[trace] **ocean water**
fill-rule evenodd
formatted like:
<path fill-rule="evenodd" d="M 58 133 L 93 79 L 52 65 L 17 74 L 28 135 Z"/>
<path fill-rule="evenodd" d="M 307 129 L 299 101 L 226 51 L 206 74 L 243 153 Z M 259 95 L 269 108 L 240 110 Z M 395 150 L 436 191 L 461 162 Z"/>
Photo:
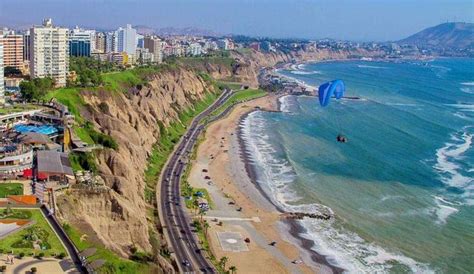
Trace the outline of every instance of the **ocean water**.
<path fill-rule="evenodd" d="M 474 59 L 440 59 L 432 61 L 376 62 L 351 61 L 341 62 L 311 63 L 292 67 L 279 73 L 314 86 L 333 79 L 344 79 L 346 86 L 346 95 L 360 97 L 360 100 L 333 100 L 327 108 L 320 108 L 317 98 L 306 96 L 286 96 L 280 99 L 282 113 L 272 113 L 259 111 L 251 113 L 241 124 L 244 141 L 257 174 L 257 181 L 275 203 L 287 210 L 311 212 L 321 211 L 333 213 L 335 217 L 329 221 L 305 219 L 300 222 L 308 231 L 302 236 L 315 241 L 314 250 L 326 256 L 330 262 L 352 273 L 370 272 L 413 273 L 473 273 L 474 266 Z M 337 143 L 336 137 L 340 132 L 350 140 L 345 144 Z"/>

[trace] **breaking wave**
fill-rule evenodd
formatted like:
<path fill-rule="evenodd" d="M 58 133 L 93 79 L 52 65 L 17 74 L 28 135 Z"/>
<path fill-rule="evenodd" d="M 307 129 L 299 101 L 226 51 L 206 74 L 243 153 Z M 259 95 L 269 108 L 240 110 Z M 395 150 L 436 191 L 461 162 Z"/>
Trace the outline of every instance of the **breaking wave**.
<path fill-rule="evenodd" d="M 325 213 L 333 215 L 332 211 L 329 207 L 319 204 L 298 204 L 301 198 L 293 188 L 298 176 L 286 154 L 284 149 L 275 139 L 279 137 L 271 136 L 270 126 L 262 111 L 256 111 L 249 114 L 240 124 L 241 134 L 249 160 L 256 170 L 258 184 L 276 205 L 290 212 Z M 388 272 L 394 263 L 405 265 L 415 273 L 424 272 L 430 272 L 429 267 L 397 252 L 390 252 L 375 244 L 366 241 L 356 234 L 351 232 L 337 224 L 337 217 L 327 221 L 306 218 L 298 222 L 307 230 L 301 236 L 313 241 L 315 244 L 312 248 L 318 253 L 325 256 L 330 263 L 344 269 L 350 273 L 359 273 Z M 290 96 L 280 97 L 281 105 L 285 105 Z"/>

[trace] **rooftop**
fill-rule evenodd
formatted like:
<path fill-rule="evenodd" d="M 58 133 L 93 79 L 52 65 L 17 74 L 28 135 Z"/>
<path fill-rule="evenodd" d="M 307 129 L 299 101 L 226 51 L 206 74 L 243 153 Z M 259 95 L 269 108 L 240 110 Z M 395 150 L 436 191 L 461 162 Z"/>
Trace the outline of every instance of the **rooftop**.
<path fill-rule="evenodd" d="M 67 154 L 55 151 L 37 151 L 37 158 L 38 172 L 49 173 L 74 176 L 73 171 L 70 164 Z"/>

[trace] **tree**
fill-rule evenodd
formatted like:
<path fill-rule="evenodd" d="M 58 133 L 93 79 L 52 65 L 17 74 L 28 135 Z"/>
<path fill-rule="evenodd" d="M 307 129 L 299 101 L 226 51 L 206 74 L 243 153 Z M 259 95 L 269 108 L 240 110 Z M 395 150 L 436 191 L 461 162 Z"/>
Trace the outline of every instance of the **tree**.
<path fill-rule="evenodd" d="M 232 274 L 234 274 L 235 273 L 237 269 L 236 266 L 230 266 L 229 270 L 230 270 Z"/>
<path fill-rule="evenodd" d="M 207 236 L 208 229 L 210 226 L 208 222 L 206 221 L 205 220 L 203 226 L 204 228 L 205 236 L 207 239 L 208 234 Z"/>
<path fill-rule="evenodd" d="M 225 271 L 225 265 L 228 261 L 228 257 L 224 256 L 223 258 L 222 256 L 219 262 L 220 267 L 221 266 L 224 271 Z"/>
<path fill-rule="evenodd" d="M 50 78 L 46 77 L 47 78 L 36 78 L 32 80 L 28 81 L 24 81 L 20 83 L 20 92 L 22 96 L 22 98 L 28 101 L 41 99 L 54 85 L 54 80 Z"/>
<path fill-rule="evenodd" d="M 4 74 L 6 77 L 17 76 L 22 76 L 22 72 L 18 69 L 14 67 L 13 67 L 8 66 L 4 68 Z"/>

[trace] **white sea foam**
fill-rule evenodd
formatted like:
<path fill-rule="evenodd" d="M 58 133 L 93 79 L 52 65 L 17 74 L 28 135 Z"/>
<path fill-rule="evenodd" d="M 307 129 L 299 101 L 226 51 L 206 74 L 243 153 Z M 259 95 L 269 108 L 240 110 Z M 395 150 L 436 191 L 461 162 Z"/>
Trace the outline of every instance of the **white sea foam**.
<path fill-rule="evenodd" d="M 416 107 L 423 106 L 418 104 L 402 103 L 385 103 L 386 105 L 395 106 L 403 106 L 412 107 Z"/>
<path fill-rule="evenodd" d="M 289 101 L 288 99 L 290 95 L 286 95 L 284 96 L 283 96 L 278 99 L 280 104 L 280 111 L 289 113 L 290 111 L 290 106 Z"/>
<path fill-rule="evenodd" d="M 461 112 L 456 112 L 452 114 L 455 115 L 453 116 L 463 119 L 469 119 L 469 117 L 468 117 L 464 114 Z"/>
<path fill-rule="evenodd" d="M 447 106 L 455 107 L 456 108 L 462 111 L 469 112 L 474 112 L 474 105 L 472 104 L 447 104 Z"/>
<path fill-rule="evenodd" d="M 375 69 L 386 69 L 387 67 L 376 66 L 370 65 L 356 65 L 360 68 L 364 68 Z"/>
<path fill-rule="evenodd" d="M 446 223 L 449 216 L 459 211 L 460 210 L 453 206 L 459 206 L 459 203 L 450 202 L 443 198 L 438 196 L 434 196 L 437 207 L 433 208 L 433 212 L 436 214 L 437 218 L 437 223 L 440 224 L 444 224 Z"/>
<path fill-rule="evenodd" d="M 470 87 L 463 87 L 459 89 L 461 90 L 461 91 L 468 94 L 474 94 L 474 88 Z"/>
<path fill-rule="evenodd" d="M 349 273 L 382 273 L 389 272 L 392 266 L 391 263 L 395 261 L 408 267 L 415 273 L 428 273 L 433 272 L 425 265 L 417 262 L 410 258 L 398 253 L 389 252 L 381 247 L 367 242 L 354 233 L 346 230 L 335 228 L 333 224 L 324 221 L 313 219 L 304 219 L 301 223 L 309 230 L 302 236 L 315 242 L 313 249 L 320 254 L 325 255 L 329 262 L 340 267 L 345 269 Z"/>
<path fill-rule="evenodd" d="M 473 139 L 473 135 L 467 132 L 469 128 L 465 127 L 462 132 L 457 132 L 451 135 L 451 140 L 436 151 L 436 163 L 434 167 L 438 172 L 441 179 L 444 184 L 450 187 L 454 187 L 462 190 L 464 194 L 460 195 L 463 201 L 462 203 L 455 201 L 449 201 L 447 198 L 439 196 L 434 196 L 437 207 L 433 209 L 433 210 L 437 217 L 437 223 L 442 224 L 446 223 L 448 217 L 453 214 L 459 211 L 458 207 L 462 205 L 472 205 L 474 198 L 474 178 L 471 176 L 465 175 L 460 164 L 466 152 L 472 148 Z"/>
<path fill-rule="evenodd" d="M 474 82 L 462 82 L 461 85 L 470 86 L 474 86 Z"/>
<path fill-rule="evenodd" d="M 299 222 L 306 228 L 307 233 L 300 235 L 315 242 L 313 249 L 320 254 L 326 256 L 329 262 L 346 270 L 350 273 L 361 273 L 388 272 L 394 260 L 406 266 L 416 273 L 431 271 L 427 266 L 419 263 L 410 258 L 398 253 L 390 252 L 377 245 L 367 242 L 356 234 L 336 225 L 337 219 L 332 217 L 329 222 L 316 219 L 305 218 Z M 253 162 L 257 164 L 258 174 L 257 182 L 264 189 L 275 204 L 284 209 L 291 212 L 325 213 L 334 214 L 330 208 L 319 204 L 296 204 L 301 198 L 293 188 L 297 175 L 289 160 L 281 156 L 282 151 L 276 147 L 274 138 L 270 138 L 266 132 L 269 126 L 267 121 L 262 116 L 262 112 L 258 111 L 250 114 L 243 121 L 241 125 L 242 135 L 247 150 Z"/>
<path fill-rule="evenodd" d="M 306 75 L 321 74 L 321 72 L 319 71 L 311 71 L 297 70 L 294 70 L 290 71 L 290 73 L 298 75 Z"/>

